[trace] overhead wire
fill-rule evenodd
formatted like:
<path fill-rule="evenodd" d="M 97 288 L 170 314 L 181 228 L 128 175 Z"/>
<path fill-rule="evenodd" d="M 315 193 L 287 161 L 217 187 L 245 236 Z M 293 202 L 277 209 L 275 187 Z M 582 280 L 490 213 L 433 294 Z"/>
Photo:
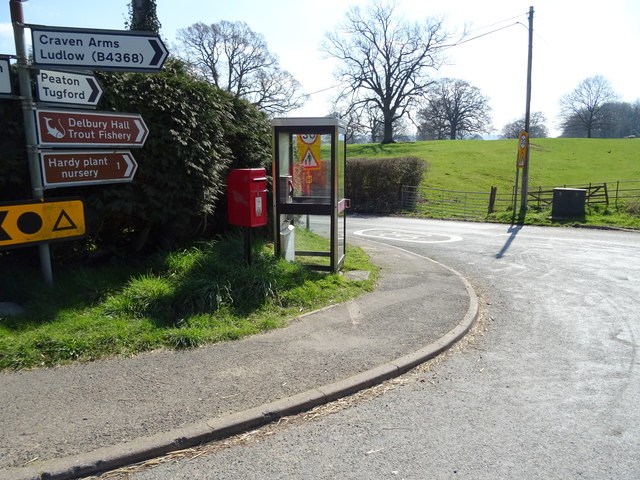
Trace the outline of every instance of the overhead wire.
<path fill-rule="evenodd" d="M 519 14 L 512 17 L 495 22 L 491 24 L 480 27 L 477 28 L 469 31 L 469 33 L 476 31 L 484 30 L 484 29 L 492 27 L 496 25 L 504 23 L 521 17 L 527 15 L 527 13 L 522 13 L 524 14 Z"/>
<path fill-rule="evenodd" d="M 505 29 L 519 24 L 524 26 L 527 28 L 525 25 L 518 21 L 519 22 L 514 22 L 496 29 L 460 41 L 452 44 L 443 46 L 442 49 L 446 49 L 461 45 L 483 37 L 500 31 Z M 483 26 L 482 26 L 465 33 L 469 34 L 475 32 L 484 30 L 493 26 L 502 24 L 521 17 L 528 15 L 528 13 L 524 13 Z"/>
<path fill-rule="evenodd" d="M 514 23 L 510 24 L 491 31 L 476 36 L 468 39 L 457 42 L 453 44 L 448 45 L 444 45 L 441 49 L 443 50 L 455 47 L 469 42 L 483 37 L 497 32 L 505 29 L 523 23 L 519 22 Z"/>
<path fill-rule="evenodd" d="M 492 34 L 519 24 L 528 29 L 527 26 L 520 22 L 515 22 L 510 24 L 476 36 L 448 45 L 444 45 L 441 50 L 443 50 L 455 47 Z M 528 15 L 528 13 L 524 13 L 502 20 L 493 23 L 485 26 L 479 27 L 468 32 L 469 33 L 486 29 L 520 17 Z M 307 97 L 339 87 L 335 85 L 316 91 L 304 95 Z"/>

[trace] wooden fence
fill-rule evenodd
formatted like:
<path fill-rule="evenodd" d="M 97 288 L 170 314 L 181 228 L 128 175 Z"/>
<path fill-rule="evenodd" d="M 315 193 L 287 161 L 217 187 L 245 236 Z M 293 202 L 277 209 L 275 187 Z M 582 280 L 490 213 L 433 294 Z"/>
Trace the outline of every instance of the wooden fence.
<path fill-rule="evenodd" d="M 484 218 L 490 213 L 511 210 L 514 206 L 514 192 L 498 192 L 497 187 L 492 187 L 490 192 L 474 192 L 449 190 L 410 186 L 402 186 L 401 205 L 403 210 L 424 214 L 437 218 L 457 218 L 480 219 Z M 622 206 L 623 202 L 627 202 L 635 199 L 640 201 L 640 181 L 615 181 L 610 182 L 555 186 L 545 186 L 530 188 L 528 194 L 528 204 L 543 208 L 552 206 L 554 188 L 578 188 L 586 190 L 586 205 L 600 204 L 613 205 L 617 208 Z"/>

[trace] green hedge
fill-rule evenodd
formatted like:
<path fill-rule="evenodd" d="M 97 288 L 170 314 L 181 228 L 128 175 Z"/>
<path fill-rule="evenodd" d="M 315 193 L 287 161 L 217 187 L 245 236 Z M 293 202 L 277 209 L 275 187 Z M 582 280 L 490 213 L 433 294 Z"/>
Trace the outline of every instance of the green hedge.
<path fill-rule="evenodd" d="M 427 162 L 417 157 L 407 156 L 392 158 L 347 158 L 346 181 L 346 196 L 350 198 L 352 211 L 361 212 L 367 212 L 386 213 L 401 210 L 401 195 L 402 185 L 416 186 L 420 184 L 427 169 Z"/>
<path fill-rule="evenodd" d="M 99 110 L 140 113 L 151 132 L 143 148 L 132 151 L 139 166 L 132 183 L 60 188 L 45 191 L 45 198 L 79 196 L 85 200 L 88 240 L 56 244 L 56 250 L 90 250 L 123 253 L 174 247 L 188 242 L 197 236 L 218 232 L 226 226 L 223 211 L 227 172 L 232 168 L 246 168 L 270 165 L 270 125 L 267 116 L 248 103 L 191 76 L 180 61 L 170 59 L 158 74 L 96 72 L 105 92 Z M 0 150 L 2 154 L 0 165 L 0 201 L 24 200 L 31 198 L 20 103 L 14 100 L 2 100 L 0 107 Z"/>

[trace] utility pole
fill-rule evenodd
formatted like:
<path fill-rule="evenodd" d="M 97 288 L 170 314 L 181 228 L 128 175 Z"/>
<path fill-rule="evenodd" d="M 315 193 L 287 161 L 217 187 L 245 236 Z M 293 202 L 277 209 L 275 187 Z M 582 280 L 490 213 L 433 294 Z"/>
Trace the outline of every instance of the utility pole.
<path fill-rule="evenodd" d="M 531 84 L 532 60 L 533 25 L 534 8 L 530 5 L 528 20 L 529 18 L 529 25 L 528 60 L 527 81 L 526 102 L 525 125 L 525 132 L 529 133 L 530 125 Z M 522 178 L 521 205 L 520 211 L 523 216 L 526 213 L 528 192 L 528 179 L 530 150 L 529 143 L 527 140 L 526 151 L 526 158 Z"/>
<path fill-rule="evenodd" d="M 10 10 L 15 42 L 20 93 L 21 99 L 29 167 L 33 200 L 43 201 L 44 197 L 44 189 L 39 165 L 38 146 L 34 113 L 35 109 L 31 87 L 31 76 L 26 49 L 24 20 L 22 6 L 22 2 L 27 0 L 10 0 Z M 53 286 L 53 280 L 49 243 L 38 244 L 43 280 L 47 286 Z"/>

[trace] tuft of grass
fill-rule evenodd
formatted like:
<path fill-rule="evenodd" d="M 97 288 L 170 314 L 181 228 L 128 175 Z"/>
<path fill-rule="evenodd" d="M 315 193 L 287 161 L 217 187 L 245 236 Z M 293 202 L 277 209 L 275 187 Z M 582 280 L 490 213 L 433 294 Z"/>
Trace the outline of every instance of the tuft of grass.
<path fill-rule="evenodd" d="M 0 279 L 0 290 L 4 295 L 3 301 L 18 301 L 26 311 L 21 315 L 0 317 L 0 369 L 18 369 L 57 365 L 75 361 L 89 361 L 111 355 L 129 355 L 157 348 L 193 348 L 213 342 L 232 340 L 282 326 L 300 313 L 349 299 L 372 289 L 377 271 L 363 251 L 357 248 L 348 248 L 345 269 L 365 269 L 373 271 L 372 280 L 361 282 L 349 280 L 338 274 L 321 273 L 274 257 L 272 245 L 263 242 L 254 246 L 252 265 L 244 263 L 242 236 L 231 236 L 214 242 L 200 243 L 184 250 L 148 258 L 136 268 L 126 265 L 95 268 L 72 268 L 56 273 L 55 286 L 49 289 L 39 284 L 39 270 L 17 268 Z M 27 292 L 24 285 L 32 285 Z"/>
<path fill-rule="evenodd" d="M 625 203 L 623 208 L 625 209 L 626 213 L 633 217 L 637 217 L 640 218 L 640 199 L 634 199 L 630 200 Z"/>

